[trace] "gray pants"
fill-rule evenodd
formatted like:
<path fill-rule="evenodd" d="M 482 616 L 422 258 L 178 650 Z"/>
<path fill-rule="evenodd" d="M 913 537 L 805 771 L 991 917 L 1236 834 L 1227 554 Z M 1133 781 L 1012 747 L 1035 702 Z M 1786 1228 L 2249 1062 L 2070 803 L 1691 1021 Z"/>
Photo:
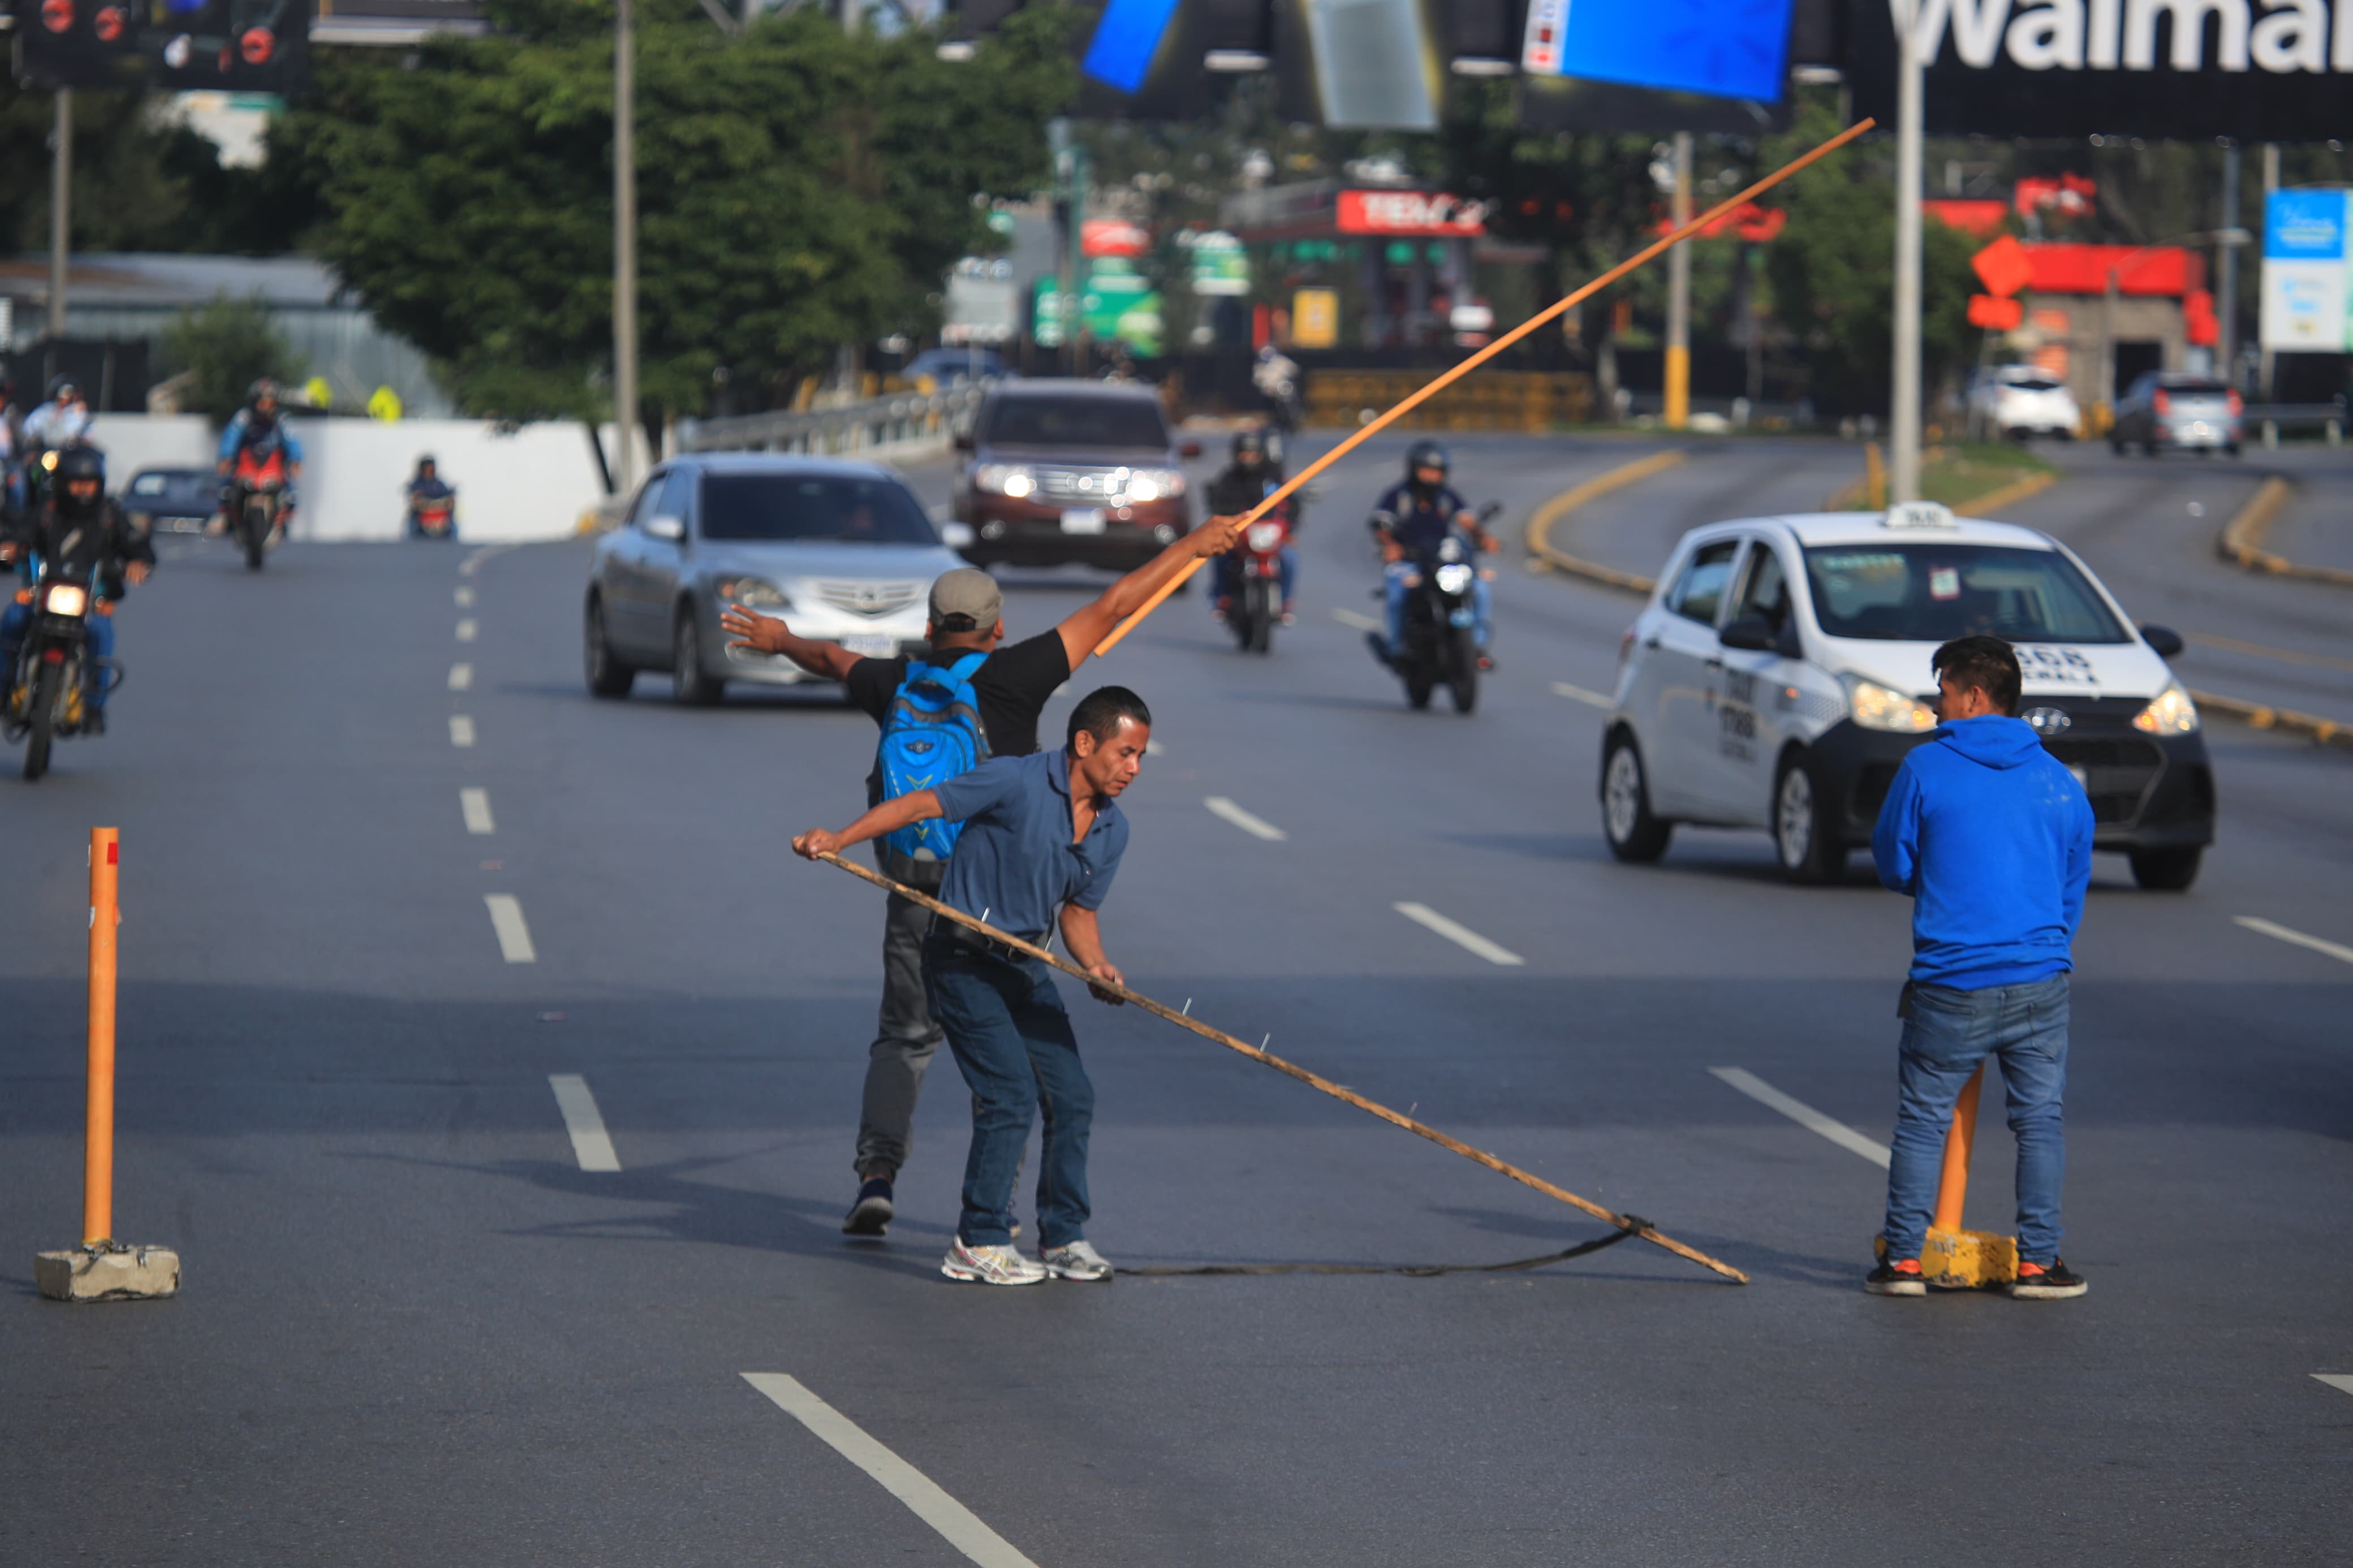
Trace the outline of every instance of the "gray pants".
<path fill-rule="evenodd" d="M 942 1041 L 944 1032 L 929 1013 L 920 952 L 933 917 L 929 910 L 894 893 L 889 896 L 883 952 L 884 988 L 864 1087 L 855 1165 L 860 1174 L 892 1175 L 906 1163 L 912 1140 L 912 1123 L 923 1079 Z"/>

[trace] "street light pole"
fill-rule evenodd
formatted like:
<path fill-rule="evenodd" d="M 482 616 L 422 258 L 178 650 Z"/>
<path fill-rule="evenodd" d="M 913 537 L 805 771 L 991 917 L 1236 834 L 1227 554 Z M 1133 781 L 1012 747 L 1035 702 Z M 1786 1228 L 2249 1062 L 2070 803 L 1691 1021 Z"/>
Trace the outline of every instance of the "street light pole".
<path fill-rule="evenodd" d="M 52 345 L 47 357 L 54 361 L 57 344 L 66 336 L 68 293 L 68 264 L 69 253 L 72 110 L 72 89 L 61 86 L 55 90 L 48 289 L 47 307 L 47 335 Z"/>
<path fill-rule="evenodd" d="M 2262 215 L 2264 237 L 2268 245 L 2269 199 L 2279 187 L 2280 165 L 2278 143 L 2266 143 L 2263 148 L 2263 186 L 2264 200 Z M 2273 349 L 2266 343 L 2259 348 L 2258 376 L 2260 395 L 2265 402 L 2274 398 L 2274 361 Z"/>
<path fill-rule="evenodd" d="M 1686 429 L 1689 418 L 1690 246 L 1687 241 L 1676 245 L 1670 250 L 1668 339 L 1664 364 L 1664 419 L 1669 429 Z M 1673 226 L 1680 229 L 1692 216 L 1692 177 L 1693 139 L 1689 132 L 1677 132 L 1673 137 L 1673 184 L 1671 211 Z"/>
<path fill-rule="evenodd" d="M 617 0 L 614 139 L 615 257 L 613 312 L 614 354 L 613 394 L 617 451 L 615 473 L 617 493 L 626 499 L 635 489 L 634 438 L 638 420 L 637 220 L 634 155 L 634 0 Z"/>
<path fill-rule="evenodd" d="M 2218 263 L 2219 329 L 2217 374 L 2228 385 L 2238 385 L 2237 364 L 2238 247 L 2226 239 L 2221 242 Z M 2221 231 L 2227 237 L 2239 229 L 2242 153 L 2239 143 L 2233 140 L 2224 151 Z"/>
<path fill-rule="evenodd" d="M 1925 81 L 1918 35 L 1919 0 L 1906 0 L 1899 5 L 1897 149 L 1889 497 L 1893 502 L 1919 500 L 1922 402 L 1922 205 Z"/>

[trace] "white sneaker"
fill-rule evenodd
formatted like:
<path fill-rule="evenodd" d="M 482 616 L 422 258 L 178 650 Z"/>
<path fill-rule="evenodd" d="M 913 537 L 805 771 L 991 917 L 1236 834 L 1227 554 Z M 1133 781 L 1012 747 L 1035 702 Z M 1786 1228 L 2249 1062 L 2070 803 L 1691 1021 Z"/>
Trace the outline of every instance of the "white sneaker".
<path fill-rule="evenodd" d="M 1049 1269 L 1023 1256 L 1012 1246 L 986 1245 L 969 1247 L 960 1237 L 955 1241 L 941 1266 L 942 1274 L 952 1280 L 1005 1286 L 1024 1286 L 1043 1282 L 1049 1276 Z"/>
<path fill-rule="evenodd" d="M 1080 1240 L 1044 1252 L 1041 1260 L 1046 1272 L 1055 1279 L 1085 1282 L 1108 1281 L 1113 1278 L 1114 1269 L 1086 1240 Z"/>

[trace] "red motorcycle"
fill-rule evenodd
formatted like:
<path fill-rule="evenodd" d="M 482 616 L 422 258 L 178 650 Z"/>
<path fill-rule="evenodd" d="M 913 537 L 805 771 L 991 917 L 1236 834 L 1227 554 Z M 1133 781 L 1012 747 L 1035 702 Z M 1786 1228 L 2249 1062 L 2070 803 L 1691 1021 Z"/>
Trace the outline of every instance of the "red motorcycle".
<path fill-rule="evenodd" d="M 410 509 L 410 532 L 413 537 L 434 539 L 453 539 L 455 535 L 455 490 L 438 497 L 418 496 L 412 499 Z"/>
<path fill-rule="evenodd" d="M 259 458 L 250 449 L 239 453 L 232 478 L 227 522 L 243 551 L 249 570 L 261 571 L 271 537 L 280 523 L 283 491 L 288 479 L 284 448 L 280 447 Z"/>
<path fill-rule="evenodd" d="M 1271 653 L 1272 629 L 1280 623 L 1283 609 L 1282 556 L 1290 541 L 1293 519 L 1288 500 L 1243 531 L 1241 542 L 1234 552 L 1234 580 L 1226 618 L 1243 652 Z"/>

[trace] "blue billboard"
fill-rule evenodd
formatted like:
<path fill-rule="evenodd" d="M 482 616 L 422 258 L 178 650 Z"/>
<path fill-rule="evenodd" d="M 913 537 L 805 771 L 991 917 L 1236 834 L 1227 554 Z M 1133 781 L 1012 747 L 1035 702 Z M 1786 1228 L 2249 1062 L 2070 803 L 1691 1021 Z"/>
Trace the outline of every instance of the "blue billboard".
<path fill-rule="evenodd" d="M 1793 0 L 1531 0 L 1523 47 L 1522 68 L 1533 75 L 1553 75 L 1777 104 L 1783 95 Z"/>

